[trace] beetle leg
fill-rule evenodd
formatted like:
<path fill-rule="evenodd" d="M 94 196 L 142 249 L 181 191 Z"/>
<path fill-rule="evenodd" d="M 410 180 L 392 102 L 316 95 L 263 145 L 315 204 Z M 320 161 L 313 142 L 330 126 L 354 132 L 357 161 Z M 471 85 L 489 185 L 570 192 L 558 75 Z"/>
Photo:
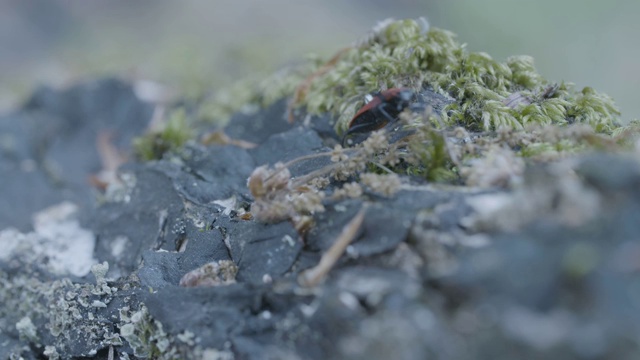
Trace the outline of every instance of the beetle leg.
<path fill-rule="evenodd" d="M 388 121 L 387 120 L 387 124 L 395 121 L 397 119 L 395 119 L 383 108 L 387 107 L 388 104 L 384 103 L 382 104 L 380 104 L 377 109 Z"/>
<path fill-rule="evenodd" d="M 381 114 L 385 121 L 381 121 L 377 120 L 371 123 L 366 123 L 355 125 L 349 128 L 343 137 L 341 144 L 344 147 L 345 142 L 349 135 L 356 133 L 372 131 L 377 130 L 381 128 L 394 121 L 394 119 L 385 109 L 389 104 L 383 103 L 376 107 L 376 110 Z"/>

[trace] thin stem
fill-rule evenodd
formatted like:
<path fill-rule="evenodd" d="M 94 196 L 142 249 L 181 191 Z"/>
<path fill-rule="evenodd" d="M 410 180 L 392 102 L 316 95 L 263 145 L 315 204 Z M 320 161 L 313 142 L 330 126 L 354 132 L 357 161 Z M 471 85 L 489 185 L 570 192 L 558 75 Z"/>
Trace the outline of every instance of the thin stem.
<path fill-rule="evenodd" d="M 301 286 L 308 287 L 316 287 L 326 276 L 345 251 L 348 246 L 355 238 L 364 220 L 367 206 L 365 204 L 349 223 L 344 226 L 340 234 L 334 243 L 322 256 L 319 262 L 315 267 L 306 270 L 301 273 L 298 278 L 298 282 Z"/>
<path fill-rule="evenodd" d="M 327 152 L 312 154 L 307 155 L 296 158 L 284 164 L 283 163 L 283 167 L 277 170 L 267 177 L 264 181 L 268 180 L 282 171 L 286 168 L 289 168 L 290 166 L 302 161 L 308 160 L 325 156 L 331 156 L 333 153 L 333 151 L 329 152 Z M 343 149 L 344 152 L 355 152 L 355 149 Z"/>
<path fill-rule="evenodd" d="M 374 165 L 387 172 L 388 173 L 395 173 L 392 170 L 381 164 L 376 162 L 370 162 Z"/>

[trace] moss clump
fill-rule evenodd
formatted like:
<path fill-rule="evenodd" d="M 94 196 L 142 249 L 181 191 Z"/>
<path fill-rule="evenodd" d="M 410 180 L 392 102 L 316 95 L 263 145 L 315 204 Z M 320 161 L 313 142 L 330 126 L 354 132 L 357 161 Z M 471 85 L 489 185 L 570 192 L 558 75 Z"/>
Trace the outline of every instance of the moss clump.
<path fill-rule="evenodd" d="M 492 148 L 502 147 L 515 155 L 538 161 L 548 161 L 591 149 L 618 150 L 608 136 L 617 128 L 620 114 L 611 98 L 588 87 L 578 91 L 569 83 L 552 84 L 536 71 L 533 59 L 528 56 L 513 56 L 502 62 L 494 60 L 488 53 L 466 51 L 464 45 L 457 42 L 453 33 L 441 29 L 431 28 L 424 19 L 413 20 L 387 21 L 374 28 L 370 36 L 356 45 L 343 49 L 303 81 L 294 94 L 293 107 L 302 108 L 311 114 L 331 113 L 337 118 L 336 131 L 343 134 L 354 114 L 362 104 L 363 95 L 393 87 L 409 87 L 419 91 L 428 88 L 455 100 L 434 116 L 418 115 L 413 123 L 416 131 L 409 142 L 404 158 L 411 165 L 394 167 L 394 171 L 420 175 L 432 181 L 456 182 L 468 180 L 467 169 L 474 159 L 485 156 Z M 471 134 L 466 141 L 452 141 L 456 126 Z M 560 130 L 570 126 L 570 130 Z"/>
<path fill-rule="evenodd" d="M 188 122 L 186 113 L 183 107 L 173 110 L 166 123 L 162 125 L 161 129 L 152 131 L 145 135 L 134 139 L 134 145 L 135 151 L 138 157 L 145 161 L 160 159 L 167 152 L 176 150 L 180 148 L 193 136 L 191 128 Z"/>
<path fill-rule="evenodd" d="M 640 138 L 640 122 L 639 118 L 634 120 L 630 121 L 628 125 L 619 127 L 614 129 L 612 133 L 615 140 L 621 145 L 629 147 L 633 147 Z M 637 145 L 640 146 L 640 144 Z"/>
<path fill-rule="evenodd" d="M 284 69 L 261 80 L 254 78 L 241 81 L 231 87 L 219 91 L 201 104 L 198 114 L 200 120 L 224 122 L 236 111 L 250 111 L 270 104 L 281 98 L 292 97 L 291 110 L 303 109 L 306 113 L 318 115 L 329 112 L 335 116 L 337 133 L 343 133 L 356 110 L 361 106 L 364 95 L 391 87 L 431 88 L 456 100 L 439 114 L 445 126 L 462 126 L 472 131 L 492 131 L 504 126 L 520 130 L 528 124 L 546 125 L 550 124 L 587 123 L 598 132 L 609 133 L 615 128 L 620 114 L 611 98 L 588 87 L 578 92 L 571 84 L 563 83 L 555 86 L 538 73 L 530 56 L 511 56 L 503 62 L 495 61 L 488 53 L 467 51 L 452 32 L 431 27 L 423 18 L 394 21 L 388 19 L 373 28 L 369 36 L 353 45 L 340 50 L 330 60 L 323 62 L 317 59 Z M 515 95 L 527 100 L 522 102 L 511 102 Z"/>
<path fill-rule="evenodd" d="M 614 120 L 621 114 L 615 106 L 612 99 L 605 94 L 601 94 L 589 87 L 585 87 L 573 100 L 567 110 L 567 116 L 574 119 L 578 123 L 585 123 L 590 125 L 598 132 L 610 133 L 615 128 L 619 126 Z"/>
<path fill-rule="evenodd" d="M 314 79 L 304 97 L 297 99 L 296 107 L 304 107 L 311 113 L 333 112 L 338 118 L 337 131 L 343 132 L 358 106 L 358 100 L 365 94 L 387 88 L 404 86 L 416 88 L 429 87 L 453 97 L 456 101 L 445 109 L 441 115 L 446 125 L 462 125 L 470 130 L 489 131 L 502 126 L 521 128 L 528 123 L 561 125 L 570 122 L 587 123 L 599 132 L 609 132 L 615 128 L 619 112 L 610 98 L 589 88 L 576 93 L 570 85 L 562 84 L 552 93 L 544 93 L 551 83 L 537 73 L 532 57 L 526 56 L 509 57 L 505 62 L 498 62 L 485 53 L 465 51 L 464 45 L 457 42 L 454 34 L 448 31 L 429 27 L 425 20 L 402 20 L 387 23 L 375 30 L 372 36 L 360 45 L 351 47 L 341 53 L 339 60 L 330 69 Z M 509 107 L 508 100 L 514 93 L 530 98 L 528 103 Z"/>
<path fill-rule="evenodd" d="M 261 78 L 255 76 L 241 80 L 229 87 L 221 89 L 204 100 L 200 105 L 197 112 L 197 119 L 208 123 L 225 124 L 234 113 L 241 112 L 250 113 L 262 107 L 268 106 L 276 101 L 292 95 L 299 84 L 317 65 L 317 61 L 311 59 L 303 64 L 298 66 L 285 68 L 268 76 Z"/>
<path fill-rule="evenodd" d="M 533 161 L 549 161 L 590 149 L 619 150 L 630 145 L 629 136 L 637 130 L 618 131 L 619 112 L 612 99 L 589 88 L 578 90 L 570 83 L 551 83 L 536 71 L 533 59 L 528 56 L 513 56 L 500 63 L 484 52 L 468 52 L 452 32 L 430 27 L 425 19 L 395 21 L 387 20 L 377 25 L 366 38 L 340 50 L 327 61 L 312 61 L 282 70 L 262 80 L 245 80 L 230 88 L 217 93 L 200 107 L 198 115 L 199 120 L 224 121 L 234 112 L 254 110 L 283 98 L 290 98 L 290 120 L 300 113 L 319 115 L 330 112 L 336 120 L 335 129 L 339 134 L 344 132 L 357 109 L 363 105 L 364 95 L 394 87 L 408 87 L 420 92 L 429 89 L 453 101 L 433 114 L 414 114 L 410 120 L 402 119 L 411 129 L 410 141 L 386 147 L 374 153 L 368 153 L 364 147 L 347 151 L 348 159 L 329 166 L 321 175 L 309 174 L 303 179 L 325 176 L 332 171 L 331 176 L 340 181 L 366 171 L 407 173 L 422 176 L 431 181 L 465 182 L 470 178 L 468 168 L 478 163 L 475 159 L 491 154 L 497 159 L 506 159 L 513 155 Z M 145 151 L 156 158 L 161 151 Z M 621 134 L 614 140 L 610 137 L 612 133 Z M 455 133 L 467 132 L 462 138 Z M 505 149 L 504 155 L 495 149 Z"/>
<path fill-rule="evenodd" d="M 411 175 L 417 175 L 425 178 L 430 181 L 441 182 L 451 182 L 459 178 L 455 168 L 455 164 L 448 148 L 446 136 L 442 133 L 437 131 L 429 126 L 417 130 L 420 132 L 416 136 L 412 138 L 409 144 L 409 149 L 413 155 L 410 161 L 414 166 L 408 167 L 407 172 Z"/>

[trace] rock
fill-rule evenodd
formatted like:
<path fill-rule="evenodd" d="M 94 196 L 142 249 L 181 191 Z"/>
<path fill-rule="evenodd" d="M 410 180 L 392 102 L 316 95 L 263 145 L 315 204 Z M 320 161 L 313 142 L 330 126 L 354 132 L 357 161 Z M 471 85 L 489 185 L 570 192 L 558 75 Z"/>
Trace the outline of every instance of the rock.
<path fill-rule="evenodd" d="M 0 229 L 10 226 L 23 230 L 28 230 L 31 222 L 31 215 L 35 212 L 64 201 L 71 201 L 85 211 L 92 207 L 94 193 L 89 182 L 90 175 L 99 173 L 103 166 L 97 148 L 98 136 L 112 133 L 112 145 L 124 153 L 130 153 L 132 138 L 141 134 L 151 118 L 153 107 L 137 98 L 131 86 L 117 79 L 105 79 L 86 83 L 60 91 L 44 87 L 37 90 L 21 109 L 0 117 L 0 173 L 12 175 L 2 177 L 0 184 Z"/>
<path fill-rule="evenodd" d="M 193 146 L 185 149 L 180 165 L 167 161 L 156 163 L 157 168 L 168 175 L 172 180 L 177 191 L 188 200 L 198 204 L 210 204 L 217 200 L 226 199 L 234 195 L 248 196 L 248 191 L 246 187 L 246 181 L 256 165 L 254 160 L 246 150 L 232 146 L 215 146 L 207 148 Z"/>
<path fill-rule="evenodd" d="M 0 229 L 0 239 L 10 255 L 0 256 L 0 298 L 0 354 L 36 359 L 44 356 L 108 358 L 110 349 L 122 357 L 199 358 L 210 356 L 224 358 L 446 358 L 464 359 L 527 358 L 563 359 L 634 358 L 639 356 L 638 258 L 640 233 L 637 160 L 619 155 L 594 154 L 525 169 L 521 186 L 510 190 L 443 186 L 403 176 L 400 191 L 387 197 L 366 189 L 358 199 L 323 199 L 324 210 L 309 215 L 315 224 L 306 234 L 296 231 L 294 222 L 260 223 L 245 214 L 253 200 L 246 181 L 256 167 L 309 155 L 313 158 L 290 166 L 293 180 L 331 164 L 329 156 L 312 157 L 331 150 L 337 139 L 323 116 L 310 119 L 308 124 L 284 121 L 284 100 L 254 115 L 237 115 L 225 130 L 229 136 L 258 144 L 250 150 L 230 145 L 205 146 L 192 142 L 154 162 L 126 164 L 119 169 L 118 186 L 110 187 L 97 203 L 91 200 L 92 189 L 77 181 L 71 192 L 55 192 L 39 163 L 30 173 L 19 169 L 43 131 L 27 121 L 14 125 L 16 119 L 32 116 L 50 120 L 58 133 L 68 135 L 68 141 L 45 146 L 47 155 L 70 170 L 62 177 L 69 183 L 101 167 L 95 150 L 95 135 L 111 117 L 128 114 L 140 122 L 150 107 L 130 98 L 130 89 L 111 80 L 62 92 L 40 91 L 12 120 L 2 119 L 0 126 L 25 140 L 14 146 L 17 161 L 3 155 L 0 168 L 20 172 L 1 189 L 43 196 L 1 220 L 20 229 Z M 315 266 L 366 202 L 366 214 L 355 238 L 318 288 L 303 288 L 296 280 L 301 271 Z M 65 199 L 79 209 L 79 218 L 50 214 L 48 223 L 39 216 L 34 227 L 24 216 Z M 221 266 L 230 266 L 235 277 L 191 287 L 179 286 L 185 275 L 201 270 L 217 276 Z M 92 248 L 59 241 L 70 222 Z M 441 102 L 429 100 L 436 108 L 451 100 L 442 97 Z M 78 266 L 50 267 L 50 261 Z M 124 131 L 130 124 L 114 120 Z M 327 188 L 334 189 L 342 184 L 334 180 Z M 25 187 L 40 182 L 31 192 Z"/>
<path fill-rule="evenodd" d="M 322 140 L 315 132 L 303 127 L 296 127 L 286 132 L 272 135 L 263 144 L 249 151 L 259 166 L 265 164 L 274 165 L 276 161 L 285 163 L 302 156 L 324 151 L 329 151 L 329 149 L 323 146 Z M 329 155 L 319 158 L 311 159 L 292 165 L 290 169 L 293 176 L 299 176 L 320 168 L 330 163 Z"/>
<path fill-rule="evenodd" d="M 281 100 L 268 108 L 255 114 L 248 115 L 240 113 L 232 117 L 225 129 L 225 133 L 232 138 L 243 140 L 258 144 L 261 144 L 274 134 L 282 133 L 296 126 L 288 122 L 286 118 L 286 100 Z"/>

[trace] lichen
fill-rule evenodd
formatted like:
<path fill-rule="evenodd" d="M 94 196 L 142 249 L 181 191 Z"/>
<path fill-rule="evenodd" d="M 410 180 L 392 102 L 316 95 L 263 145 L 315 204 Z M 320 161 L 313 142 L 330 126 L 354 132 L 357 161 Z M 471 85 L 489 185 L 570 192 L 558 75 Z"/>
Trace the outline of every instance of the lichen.
<path fill-rule="evenodd" d="M 52 355 L 55 351 L 63 353 L 69 350 L 70 339 L 78 337 L 78 341 L 93 344 L 97 350 L 109 345 L 118 346 L 123 345 L 119 335 L 111 329 L 112 319 L 96 310 L 90 306 L 92 301 L 99 301 L 105 304 L 110 303 L 115 291 L 112 287 L 105 291 L 106 284 L 84 284 L 74 283 L 67 278 L 51 281 L 41 281 L 26 271 L 20 275 L 11 276 L 4 272 L 0 271 L 0 281 L 3 285 L 0 289 L 0 303 L 4 304 L 0 310 L 0 319 L 7 320 L 16 319 L 16 329 L 20 334 L 22 339 L 38 346 L 46 346 Z"/>
<path fill-rule="evenodd" d="M 128 312 L 129 309 L 122 309 L 120 313 L 121 321 L 124 324 L 120 326 L 120 334 L 128 343 L 133 350 L 135 356 L 146 358 L 159 358 L 160 355 L 162 359 L 178 359 L 177 354 L 175 354 L 175 349 L 170 349 L 170 341 L 167 334 L 164 331 L 161 323 L 156 321 L 150 316 L 146 307 L 142 304 L 139 309 L 131 313 Z"/>
<path fill-rule="evenodd" d="M 196 345 L 195 334 L 187 331 L 175 336 L 164 331 L 162 323 L 153 318 L 149 313 L 147 307 L 142 304 L 136 310 L 132 310 L 127 307 L 120 309 L 120 335 L 128 342 L 136 357 L 163 360 L 176 360 L 188 358 L 201 358 L 203 350 Z"/>
<path fill-rule="evenodd" d="M 19 333 L 21 338 L 23 338 L 33 342 L 37 342 L 38 338 L 37 331 L 33 323 L 29 317 L 25 315 L 21 320 L 17 322 L 15 326 Z"/>

